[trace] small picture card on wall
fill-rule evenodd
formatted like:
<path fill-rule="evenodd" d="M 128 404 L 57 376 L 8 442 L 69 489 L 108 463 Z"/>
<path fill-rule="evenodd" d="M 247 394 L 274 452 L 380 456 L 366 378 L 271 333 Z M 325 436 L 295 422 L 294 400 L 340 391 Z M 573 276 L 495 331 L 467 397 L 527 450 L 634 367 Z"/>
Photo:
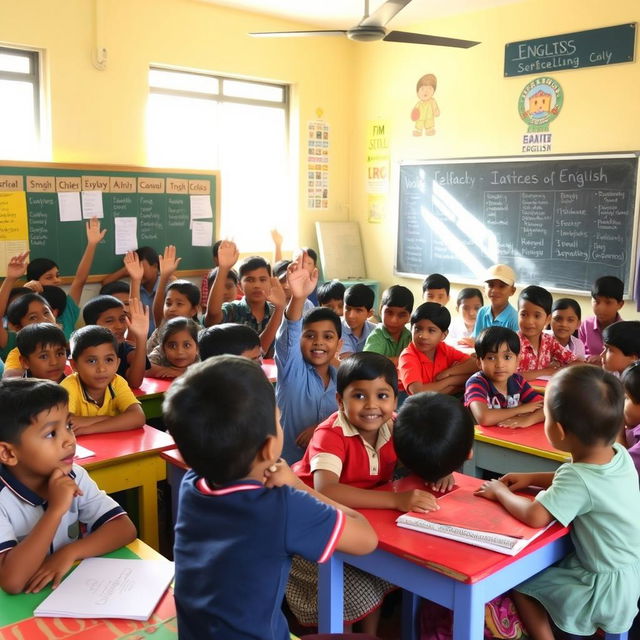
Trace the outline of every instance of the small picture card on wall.
<path fill-rule="evenodd" d="M 320 119 L 308 122 L 307 155 L 307 209 L 328 209 L 328 188 L 329 174 L 328 170 L 329 132 L 329 125 L 323 120 Z"/>

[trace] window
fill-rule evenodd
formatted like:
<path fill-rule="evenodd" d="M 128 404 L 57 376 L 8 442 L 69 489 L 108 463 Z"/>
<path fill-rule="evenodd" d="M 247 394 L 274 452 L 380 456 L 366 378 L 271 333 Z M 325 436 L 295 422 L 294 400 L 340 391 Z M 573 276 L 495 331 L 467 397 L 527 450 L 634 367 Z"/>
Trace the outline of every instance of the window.
<path fill-rule="evenodd" d="M 40 80 L 40 61 L 38 52 L 4 47 L 0 47 L 0 157 L 6 159 L 31 159 L 42 157 L 41 134 Z"/>
<path fill-rule="evenodd" d="M 147 115 L 148 160 L 152 165 L 161 167 L 199 169 L 219 169 L 221 173 L 221 237 L 234 238 L 242 252 L 263 251 L 271 243 L 269 230 L 277 226 L 290 237 L 297 236 L 297 217 L 293 206 L 296 181 L 291 177 L 288 136 L 288 86 L 152 67 L 149 74 L 150 92 Z"/>

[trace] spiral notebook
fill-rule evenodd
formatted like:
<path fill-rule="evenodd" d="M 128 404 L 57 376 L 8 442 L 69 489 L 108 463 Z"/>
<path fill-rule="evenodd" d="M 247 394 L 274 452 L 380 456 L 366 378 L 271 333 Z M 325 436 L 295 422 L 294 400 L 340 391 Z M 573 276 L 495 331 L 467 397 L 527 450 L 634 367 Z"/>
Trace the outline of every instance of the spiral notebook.
<path fill-rule="evenodd" d="M 500 504 L 475 495 L 472 488 L 458 487 L 452 491 L 438 498 L 439 511 L 424 513 L 410 512 L 398 517 L 396 521 L 398 526 L 469 544 L 512 556 L 518 553 L 546 530 L 553 522 L 543 528 L 535 528 L 528 526 L 509 514 Z"/>

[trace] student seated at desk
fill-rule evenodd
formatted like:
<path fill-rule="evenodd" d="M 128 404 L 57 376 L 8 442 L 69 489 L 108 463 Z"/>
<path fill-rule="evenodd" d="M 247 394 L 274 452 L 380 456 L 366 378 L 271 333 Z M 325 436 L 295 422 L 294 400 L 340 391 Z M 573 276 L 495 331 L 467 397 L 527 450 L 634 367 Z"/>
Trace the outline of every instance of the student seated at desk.
<path fill-rule="evenodd" d="M 487 426 L 495 425 L 514 428 L 531 426 L 540 422 L 544 419 L 542 404 L 543 400 L 542 396 L 535 392 L 524 378 L 516 372 L 520 347 L 520 341 L 516 333 L 505 327 L 491 327 L 482 331 L 475 343 L 475 349 L 481 371 L 471 376 L 466 383 L 465 388 L 464 403 L 471 411 L 477 424 Z"/>
<path fill-rule="evenodd" d="M 409 394 L 414 394 L 423 391 L 436 391 L 442 393 L 456 393 L 462 390 L 470 374 L 477 370 L 476 360 L 444 343 L 451 318 L 449 311 L 438 303 L 426 302 L 416 308 L 411 317 L 412 342 L 400 355 L 398 367 L 400 380 Z"/>
<path fill-rule="evenodd" d="M 24 372 L 23 377 L 45 379 L 58 383 L 65 379 L 67 362 L 67 344 L 64 334 L 60 328 L 49 323 L 37 323 L 24 327 L 17 335 L 17 347 L 19 351 L 21 366 Z"/>
<path fill-rule="evenodd" d="M 484 300 L 481 291 L 474 287 L 468 287 L 461 290 L 457 296 L 456 303 L 457 316 L 452 320 L 446 342 L 455 347 L 463 346 L 468 347 L 473 346 L 474 341 L 472 336 L 474 331 L 477 314 L 484 304 Z"/>
<path fill-rule="evenodd" d="M 280 458 L 283 440 L 273 389 L 257 363 L 235 356 L 219 356 L 195 365 L 171 386 L 164 401 L 164 418 L 186 463 L 192 468 L 182 481 L 174 551 L 176 569 L 175 590 L 180 640 L 215 638 L 227 640 L 247 640 L 251 638 L 289 640 L 287 624 L 281 608 L 292 556 L 299 555 L 313 562 L 325 562 L 336 549 L 359 555 L 371 552 L 377 544 L 376 534 L 364 517 L 316 492 L 301 481 Z"/>
<path fill-rule="evenodd" d="M 518 315 L 520 347 L 521 352 L 517 371 L 527 380 L 533 380 L 541 376 L 549 376 L 553 374 L 560 368 L 570 364 L 578 362 L 577 356 L 568 349 L 562 347 L 554 337 L 544 332 L 544 328 L 549 324 L 553 300 L 551 294 L 544 288 L 535 285 L 531 285 L 522 290 L 518 302 Z"/>
<path fill-rule="evenodd" d="M 145 424 L 145 416 L 139 402 L 134 395 L 125 379 L 116 374 L 119 363 L 116 340 L 114 334 L 104 327 L 89 325 L 76 331 L 71 340 L 71 363 L 74 373 L 63 380 L 61 384 L 69 393 L 70 423 L 76 435 L 128 430 L 140 427 Z"/>
<path fill-rule="evenodd" d="M 120 300 L 124 306 L 125 313 L 129 316 L 129 307 L 131 295 L 130 286 L 126 281 L 118 280 L 100 287 L 99 295 L 110 295 Z"/>
<path fill-rule="evenodd" d="M 49 381 L 33 379 L 14 379 L 0 382 L 0 477 L 2 489 L 0 493 L 0 587 L 8 593 L 37 592 L 51 582 L 54 589 L 77 560 L 110 552 L 134 540 L 136 536 L 135 527 L 118 504 L 98 488 L 83 468 L 73 464 L 75 449 L 75 437 L 69 425 L 68 394 L 64 388 Z"/>
<path fill-rule="evenodd" d="M 199 360 L 198 349 L 198 341 L 199 325 L 189 318 L 183 317 L 174 317 L 165 322 L 160 329 L 159 344 L 149 355 L 150 362 L 158 367 L 171 368 L 176 371 L 178 375 L 182 375 L 190 365 Z"/>
<path fill-rule="evenodd" d="M 333 310 L 336 314 L 342 318 L 344 314 L 344 303 L 345 285 L 338 280 L 333 280 L 319 285 L 317 289 L 318 305 L 323 307 L 327 307 Z"/>
<path fill-rule="evenodd" d="M 339 354 L 339 359 L 343 360 L 353 354 L 363 351 L 366 340 L 376 326 L 368 320 L 373 310 L 375 295 L 372 289 L 361 283 L 350 286 L 345 292 L 344 301 L 344 316 L 342 320 L 342 338 L 343 344 Z"/>
<path fill-rule="evenodd" d="M 584 343 L 576 336 L 581 322 L 581 308 L 577 301 L 571 298 L 561 298 L 554 301 L 552 306 L 550 328 L 546 333 L 552 334 L 560 345 L 570 350 L 578 359 L 582 360 L 586 359 Z"/>
<path fill-rule="evenodd" d="M 602 360 L 602 367 L 606 370 L 619 376 L 628 366 L 640 359 L 640 321 L 620 321 L 605 328 L 602 334 L 604 346 L 601 356 Z"/>
<path fill-rule="evenodd" d="M 219 355 L 238 355 L 256 361 L 262 361 L 260 337 L 250 326 L 231 323 L 224 323 L 209 327 L 201 332 L 198 341 L 200 356 L 202 360 Z"/>
<path fill-rule="evenodd" d="M 230 269 L 227 274 L 227 277 L 225 283 L 223 297 L 223 303 L 239 299 L 243 296 L 239 291 L 238 287 L 239 283 L 239 277 L 235 269 Z M 207 284 L 207 294 L 211 289 L 212 287 L 218 272 L 218 268 L 217 266 L 209 272 L 206 280 Z M 201 301 L 201 308 L 203 311 L 207 309 L 208 298 L 205 299 L 204 306 Z"/>
<path fill-rule="evenodd" d="M 638 610 L 636 605 L 640 596 L 640 497 L 637 472 L 626 449 L 615 441 L 623 418 L 624 396 L 619 380 L 598 367 L 579 365 L 561 371 L 551 379 L 545 394 L 545 432 L 553 447 L 571 453 L 572 462 L 561 465 L 555 473 L 511 473 L 483 485 L 477 494 L 501 503 L 508 512 L 529 526 L 543 527 L 555 519 L 566 527 L 572 522 L 571 535 L 575 549 L 556 564 L 516 587 L 511 595 L 532 640 L 552 640 L 553 634 L 549 618 L 565 633 L 591 637 L 599 628 L 610 633 L 623 633 L 629 629 Z M 530 486 L 544 488 L 533 501 L 512 493 Z"/>
<path fill-rule="evenodd" d="M 425 277 L 422 285 L 423 297 L 423 302 L 433 302 L 445 306 L 448 304 L 450 297 L 450 281 L 443 275 L 436 272 Z"/>
<path fill-rule="evenodd" d="M 515 292 L 516 274 L 508 265 L 496 264 L 489 268 L 485 274 L 484 280 L 485 284 L 485 293 L 490 303 L 482 307 L 477 314 L 473 335 L 474 340 L 482 330 L 491 326 L 503 326 L 518 331 L 518 315 L 515 309 L 509 303 L 509 299 Z M 473 346 L 472 342 L 468 341 L 467 346 Z"/>

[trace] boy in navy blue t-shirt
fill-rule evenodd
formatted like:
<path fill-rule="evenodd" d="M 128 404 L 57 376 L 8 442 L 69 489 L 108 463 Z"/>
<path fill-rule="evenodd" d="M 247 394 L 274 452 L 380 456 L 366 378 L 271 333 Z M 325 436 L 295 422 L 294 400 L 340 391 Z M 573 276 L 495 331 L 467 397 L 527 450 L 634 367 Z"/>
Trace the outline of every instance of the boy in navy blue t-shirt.
<path fill-rule="evenodd" d="M 363 516 L 330 500 L 306 486 L 280 458 L 283 440 L 272 387 L 257 363 L 238 356 L 216 356 L 192 367 L 170 387 L 163 406 L 165 421 L 185 461 L 193 469 L 186 474 L 181 486 L 174 554 L 176 569 L 175 592 L 180 640 L 223 638 L 227 640 L 289 640 L 289 631 L 281 607 L 293 554 L 299 555 L 313 562 L 325 562 L 335 549 L 357 554 L 367 554 L 375 548 L 377 541 L 374 531 Z"/>

